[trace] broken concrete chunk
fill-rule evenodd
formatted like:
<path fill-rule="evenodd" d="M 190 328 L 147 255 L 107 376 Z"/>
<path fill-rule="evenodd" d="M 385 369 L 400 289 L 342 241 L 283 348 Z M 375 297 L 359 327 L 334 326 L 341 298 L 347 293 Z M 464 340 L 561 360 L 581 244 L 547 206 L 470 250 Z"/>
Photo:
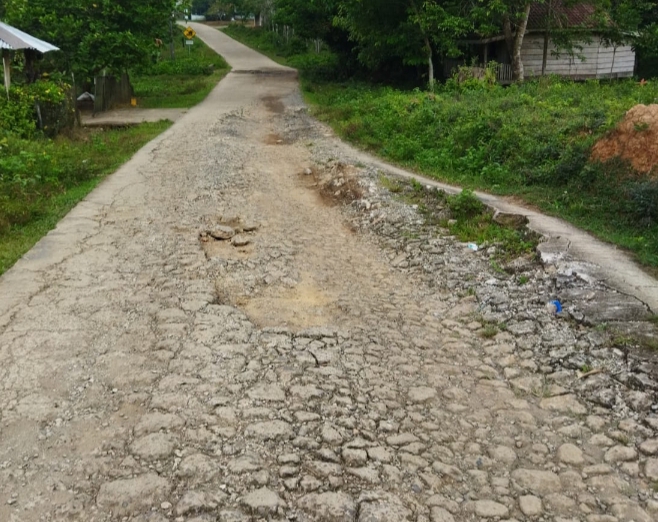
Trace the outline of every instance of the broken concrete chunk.
<path fill-rule="evenodd" d="M 230 239 L 235 236 L 235 230 L 229 226 L 219 225 L 212 230 L 207 233 L 215 239 L 220 240 L 226 240 Z"/>
<path fill-rule="evenodd" d="M 236 247 L 242 247 L 246 246 L 251 243 L 251 239 L 247 237 L 242 235 L 235 235 L 231 240 L 232 245 Z"/>

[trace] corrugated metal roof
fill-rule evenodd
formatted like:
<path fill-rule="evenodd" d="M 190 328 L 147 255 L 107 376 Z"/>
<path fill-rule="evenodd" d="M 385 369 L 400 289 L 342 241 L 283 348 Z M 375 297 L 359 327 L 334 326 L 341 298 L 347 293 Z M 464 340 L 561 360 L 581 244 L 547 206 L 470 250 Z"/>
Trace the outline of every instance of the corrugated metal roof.
<path fill-rule="evenodd" d="M 56 46 L 34 37 L 7 24 L 0 22 L 0 48 L 12 50 L 31 49 L 44 53 L 52 51 L 60 50 Z"/>
<path fill-rule="evenodd" d="M 572 6 L 565 6 L 561 0 L 553 0 L 550 5 L 551 15 L 551 25 L 554 27 L 568 28 L 581 27 L 593 27 L 597 24 L 595 19 L 596 9 L 592 4 L 579 4 Z M 549 3 L 533 3 L 531 9 L 528 21 L 528 31 L 537 31 L 545 30 L 547 26 L 547 18 L 549 11 Z"/>

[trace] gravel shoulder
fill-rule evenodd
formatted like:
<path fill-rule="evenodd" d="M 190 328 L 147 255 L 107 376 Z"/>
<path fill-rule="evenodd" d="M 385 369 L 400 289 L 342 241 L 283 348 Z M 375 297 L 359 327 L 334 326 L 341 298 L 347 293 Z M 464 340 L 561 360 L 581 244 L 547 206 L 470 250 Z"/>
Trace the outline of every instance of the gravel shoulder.
<path fill-rule="evenodd" d="M 196 32 L 231 63 L 233 70 L 207 98 L 97 188 L 21 261 L 0 279 L 0 520 L 43 521 L 371 521 L 456 522 L 487 519 L 564 522 L 650 522 L 658 517 L 658 387 L 654 359 L 619 342 L 625 327 L 655 335 L 647 305 L 566 264 L 522 258 L 497 271 L 490 248 L 474 252 L 433 225 L 414 207 L 382 186 L 380 166 L 363 163 L 305 111 L 293 71 L 279 66 L 208 27 L 195 25 Z M 563 314 L 550 314 L 545 303 L 556 296 L 566 304 Z"/>

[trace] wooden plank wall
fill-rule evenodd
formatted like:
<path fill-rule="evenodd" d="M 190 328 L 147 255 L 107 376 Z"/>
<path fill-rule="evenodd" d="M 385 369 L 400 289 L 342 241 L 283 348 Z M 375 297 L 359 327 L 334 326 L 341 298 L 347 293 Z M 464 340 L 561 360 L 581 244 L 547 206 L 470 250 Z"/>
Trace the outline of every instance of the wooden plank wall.
<path fill-rule="evenodd" d="M 549 44 L 549 48 L 546 73 L 583 79 L 588 78 L 629 77 L 633 75 L 635 64 L 635 53 L 629 45 L 616 48 L 606 47 L 597 39 L 593 39 L 591 43 L 582 42 L 582 50 L 577 53 L 584 57 L 584 61 L 579 57 L 571 57 L 562 52 L 558 58 L 551 52 L 555 50 L 555 45 Z M 543 34 L 526 35 L 522 50 L 522 58 L 527 76 L 539 76 L 542 72 L 543 53 L 544 41 Z"/>
<path fill-rule="evenodd" d="M 627 76 L 629 77 L 633 75 L 635 66 L 635 53 L 630 46 L 626 46 L 614 48 L 601 46 L 599 50 L 599 54 L 597 74 L 599 78 L 604 77 L 613 76 L 622 77 Z"/>

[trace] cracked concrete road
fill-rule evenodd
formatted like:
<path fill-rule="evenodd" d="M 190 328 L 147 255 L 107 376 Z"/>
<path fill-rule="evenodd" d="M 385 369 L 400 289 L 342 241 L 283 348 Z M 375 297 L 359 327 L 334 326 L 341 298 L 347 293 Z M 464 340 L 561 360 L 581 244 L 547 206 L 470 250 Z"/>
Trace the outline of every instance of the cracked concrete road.
<path fill-rule="evenodd" d="M 194 24 L 198 34 L 226 58 L 234 68 L 213 93 L 100 186 L 0 280 L 0 521 L 229 521 L 268 520 L 389 522 L 402 521 L 532 520 L 599 522 L 650 522 L 658 517 L 655 487 L 658 480 L 658 418 L 645 410 L 641 417 L 588 403 L 564 384 L 574 375 L 540 367 L 522 338 L 534 339 L 530 329 L 483 339 L 473 319 L 475 298 L 432 288 L 424 277 L 397 269 L 385 244 L 351 229 L 339 207 L 327 204 L 299 173 L 316 165 L 312 149 L 334 140 L 321 126 L 308 127 L 294 73 L 235 43 L 214 29 Z M 230 241 L 216 241 L 199 232 L 221 233 L 220 224 L 240 233 Z"/>

